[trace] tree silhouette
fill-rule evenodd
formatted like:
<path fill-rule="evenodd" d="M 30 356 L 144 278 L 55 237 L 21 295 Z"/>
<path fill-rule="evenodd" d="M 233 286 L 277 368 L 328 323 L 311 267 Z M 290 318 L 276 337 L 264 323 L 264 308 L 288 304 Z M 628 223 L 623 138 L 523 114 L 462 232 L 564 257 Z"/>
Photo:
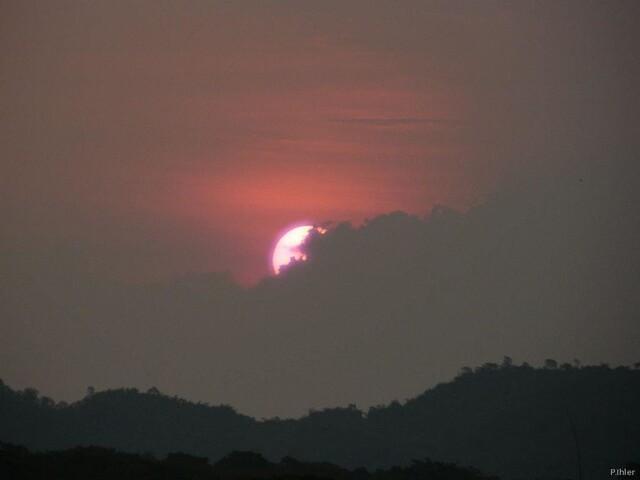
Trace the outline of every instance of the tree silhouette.
<path fill-rule="evenodd" d="M 44 451 L 78 445 L 100 445 L 129 452 L 151 452 L 132 462 L 140 469 L 151 468 L 145 462 L 164 457 L 171 452 L 184 452 L 167 458 L 160 468 L 205 469 L 204 462 L 220 459 L 215 472 L 228 471 L 227 475 L 253 476 L 258 469 L 261 475 L 274 474 L 280 467 L 285 474 L 303 472 L 289 462 L 277 467 L 273 460 L 287 456 L 306 461 L 329 462 L 348 468 L 363 466 L 373 469 L 409 465 L 412 459 L 429 457 L 453 460 L 510 478 L 565 478 L 568 472 L 576 472 L 577 455 L 585 478 L 599 478 L 601 465 L 623 465 L 634 452 L 640 452 L 640 371 L 626 368 L 613 369 L 594 366 L 555 368 L 547 361 L 542 369 L 525 365 L 500 368 L 496 363 L 488 363 L 473 371 L 469 368 L 451 382 L 443 383 L 404 403 L 395 401 L 386 406 L 370 407 L 365 414 L 354 405 L 313 411 L 299 419 L 257 420 L 239 414 L 230 406 L 208 406 L 170 397 L 152 389 L 145 393 L 130 388 L 98 392 L 70 405 L 56 404 L 33 389 L 15 391 L 0 381 L 0 439 Z M 110 457 L 113 451 L 96 449 L 64 454 L 98 460 Z M 334 469 L 308 471 L 318 477 L 337 478 L 343 473 Z M 559 412 L 559 398 L 570 414 L 569 423 Z M 412 470 L 408 467 L 397 477 L 410 479 Z"/>

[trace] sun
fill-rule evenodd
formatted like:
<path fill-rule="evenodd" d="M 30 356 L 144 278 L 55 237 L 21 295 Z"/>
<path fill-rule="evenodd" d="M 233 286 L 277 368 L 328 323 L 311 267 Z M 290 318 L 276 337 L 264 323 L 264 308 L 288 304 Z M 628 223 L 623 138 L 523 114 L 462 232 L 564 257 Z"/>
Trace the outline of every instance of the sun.
<path fill-rule="evenodd" d="M 301 246 L 310 233 L 315 230 L 323 234 L 326 230 L 320 227 L 315 227 L 312 225 L 303 225 L 290 229 L 280 237 L 273 250 L 272 259 L 272 265 L 274 273 L 278 275 L 283 267 L 294 261 L 306 260 L 306 255 L 301 251 Z"/>

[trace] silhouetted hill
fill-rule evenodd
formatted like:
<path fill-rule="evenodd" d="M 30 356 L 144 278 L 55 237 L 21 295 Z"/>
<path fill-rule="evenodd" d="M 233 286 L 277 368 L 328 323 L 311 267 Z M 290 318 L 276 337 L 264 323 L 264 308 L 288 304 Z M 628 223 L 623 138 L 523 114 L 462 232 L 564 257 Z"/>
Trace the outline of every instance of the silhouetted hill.
<path fill-rule="evenodd" d="M 168 454 L 164 460 L 157 460 L 153 456 L 125 453 L 101 447 L 77 447 L 69 450 L 34 453 L 24 447 L 8 444 L 0 444 L 0 474 L 6 479 L 52 480 L 57 479 L 71 480 L 80 479 L 125 480 L 130 479 L 217 480 L 261 479 L 302 480 L 324 479 L 343 480 L 497 480 L 497 477 L 486 476 L 477 470 L 428 460 L 414 462 L 408 468 L 394 467 L 388 471 L 378 470 L 374 474 L 362 469 L 352 471 L 327 463 L 301 462 L 287 456 L 278 463 L 269 462 L 260 454 L 253 452 L 232 452 L 211 466 L 207 458 L 180 453 Z"/>
<path fill-rule="evenodd" d="M 502 365 L 488 364 L 474 370 L 467 368 L 452 382 L 441 384 L 406 402 L 371 408 L 365 413 L 353 406 L 313 411 L 299 419 L 257 421 L 237 413 L 230 407 L 198 404 L 163 395 L 153 389 L 145 394 L 129 388 L 88 394 L 83 400 L 70 405 L 57 404 L 29 388 L 19 393 L 0 383 L 0 440 L 24 445 L 37 450 L 64 449 L 79 445 L 99 445 L 129 452 L 148 452 L 160 456 L 179 451 L 216 460 L 234 450 L 255 451 L 272 460 L 290 456 L 306 461 L 325 461 L 346 467 L 388 468 L 394 465 L 410 465 L 413 459 L 428 458 L 474 466 L 489 474 L 510 478 L 578 478 L 578 446 L 582 460 L 583 479 L 607 477 L 610 469 L 620 467 L 640 457 L 640 371 L 622 367 L 612 369 L 605 365 L 580 368 L 547 360 L 543 369 L 513 365 L 507 357 Z"/>

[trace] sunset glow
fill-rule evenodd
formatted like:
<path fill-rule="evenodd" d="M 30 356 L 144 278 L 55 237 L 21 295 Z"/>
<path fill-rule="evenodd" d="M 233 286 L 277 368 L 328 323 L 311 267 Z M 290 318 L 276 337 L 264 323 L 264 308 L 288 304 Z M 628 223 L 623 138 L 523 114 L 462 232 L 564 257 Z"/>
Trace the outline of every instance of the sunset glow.
<path fill-rule="evenodd" d="M 525 420 L 542 421 L 540 400 L 571 406 L 582 399 L 574 381 L 584 372 L 586 389 L 626 405 L 606 378 L 610 374 L 625 384 L 636 371 L 640 398 L 640 295 L 640 134 L 640 28 L 640 2 L 458 0 L 310 2 L 282 1 L 102 2 L 26 0 L 1 3 L 0 114 L 3 153 L 0 180 L 0 413 L 6 405 L 20 414 L 0 424 L 1 456 L 8 452 L 26 458 L 22 448 L 51 452 L 61 445 L 96 445 L 160 458 L 175 451 L 203 460 L 196 474 L 219 479 L 217 460 L 235 449 L 272 459 L 338 461 L 341 480 L 393 480 L 373 472 L 414 458 L 461 462 L 501 478 L 579 478 L 574 445 L 580 435 L 584 479 L 602 478 L 640 449 L 640 420 L 630 425 L 628 409 L 595 408 L 612 435 L 595 436 L 586 405 L 553 417 L 530 458 L 521 455 L 532 443 Z M 522 361 L 524 376 L 549 376 L 567 400 L 549 391 L 516 410 L 526 416 L 508 426 L 512 411 L 496 412 L 498 424 L 524 444 L 495 433 L 469 399 L 453 416 L 460 439 L 433 429 L 431 410 L 415 396 L 450 379 L 487 378 L 485 394 L 492 396 L 495 374 L 509 383 Z M 113 435 L 95 426 L 95 415 L 76 415 L 76 406 L 128 402 L 136 395 L 169 413 L 145 416 L 143 425 L 124 421 L 144 413 L 135 400 L 123 415 L 109 407 L 102 418 Z M 251 471 L 257 477 L 314 475 L 313 470 L 290 471 L 269 460 L 267 471 Z M 409 466 L 393 475 L 409 478 L 427 471 Z M 173 427 L 164 427 L 175 408 L 186 408 Z M 157 474 L 182 475 L 160 459 Z M 353 426 L 332 436 L 325 433 L 343 420 Z M 71 428 L 49 433 L 72 416 Z M 88 384 L 107 395 L 85 395 Z M 597 445 L 613 453 L 610 460 L 598 454 Z M 595 362 L 613 366 L 587 370 Z M 434 430 L 434 438 L 415 434 Z M 538 470 L 526 469 L 543 459 Z"/>

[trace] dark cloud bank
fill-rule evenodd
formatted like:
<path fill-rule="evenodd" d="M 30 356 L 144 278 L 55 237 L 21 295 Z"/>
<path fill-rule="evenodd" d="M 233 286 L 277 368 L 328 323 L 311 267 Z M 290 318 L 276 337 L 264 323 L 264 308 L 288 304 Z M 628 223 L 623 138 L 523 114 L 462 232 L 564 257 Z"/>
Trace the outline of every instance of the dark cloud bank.
<path fill-rule="evenodd" d="M 151 387 L 192 399 L 231 404 L 241 412 L 258 416 L 298 416 L 310 409 L 354 403 L 361 407 L 409 397 L 453 376 L 461 366 L 499 360 L 504 354 L 536 364 L 549 357 L 564 361 L 631 363 L 638 361 L 639 316 L 639 235 L 638 169 L 634 154 L 604 149 L 587 162 L 547 162 L 549 174 L 521 175 L 506 181 L 491 199 L 463 214 L 438 205 L 423 219 L 396 212 L 374 218 L 358 228 L 340 222 L 327 234 L 309 241 L 309 261 L 247 290 L 236 285 L 226 273 L 181 277 L 167 283 L 132 286 L 102 282 L 86 272 L 91 259 L 72 249 L 44 252 L 4 250 L 2 270 L 2 377 L 10 386 L 35 386 L 58 399 L 79 399 L 89 384 L 99 389 L 124 386 Z"/>

